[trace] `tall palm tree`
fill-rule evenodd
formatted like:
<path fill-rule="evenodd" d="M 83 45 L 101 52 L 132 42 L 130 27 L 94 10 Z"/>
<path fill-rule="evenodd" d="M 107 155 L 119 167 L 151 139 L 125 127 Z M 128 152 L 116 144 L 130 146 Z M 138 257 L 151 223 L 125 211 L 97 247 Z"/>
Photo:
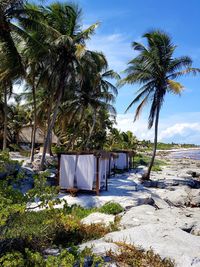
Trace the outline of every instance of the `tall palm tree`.
<path fill-rule="evenodd" d="M 159 30 L 154 31 L 150 31 L 142 36 L 147 40 L 147 45 L 142 44 L 137 42 L 133 42 L 132 46 L 139 54 L 134 59 L 129 62 L 129 66 L 125 71 L 128 75 L 123 79 L 122 84 L 126 83 L 135 84 L 135 83 L 143 85 L 137 92 L 137 96 L 135 98 L 130 104 L 127 109 L 128 111 L 134 104 L 139 103 L 135 113 L 135 121 L 138 117 L 143 108 L 147 103 L 151 103 L 150 113 L 148 120 L 148 128 L 151 129 L 154 123 L 155 130 L 153 154 L 147 172 L 144 176 L 144 179 L 149 179 L 151 170 L 154 162 L 157 147 L 158 131 L 159 117 L 161 108 L 163 104 L 166 93 L 180 94 L 184 87 L 179 83 L 174 80 L 188 73 L 196 74 L 200 70 L 192 67 L 192 61 L 190 57 L 186 56 L 175 58 L 174 53 L 176 48 L 168 34 Z"/>
<path fill-rule="evenodd" d="M 4 97 L 4 124 L 3 145 L 3 149 L 5 149 L 7 144 L 7 137 L 8 131 L 7 127 L 8 121 L 8 110 L 7 101 L 12 92 L 12 87 L 14 82 L 22 77 L 25 73 L 23 65 L 21 56 L 17 48 L 16 43 L 16 36 L 13 34 L 18 27 L 13 23 L 13 19 L 17 19 L 17 15 L 16 10 L 23 9 L 23 0 L 3 0 L 0 4 L 0 82 L 1 90 L 3 87 Z"/>
<path fill-rule="evenodd" d="M 86 50 L 85 47 L 85 40 L 89 38 L 97 26 L 97 24 L 92 25 L 87 29 L 82 31 L 81 26 L 79 22 L 81 11 L 75 6 L 68 4 L 55 3 L 47 7 L 40 7 L 27 5 L 27 14 L 29 15 L 28 19 L 23 17 L 20 21 L 21 27 L 28 31 L 37 43 L 33 42 L 32 50 L 34 55 L 36 52 L 36 55 L 40 54 L 39 63 L 43 69 L 41 72 L 39 80 L 41 84 L 45 81 L 45 85 L 49 88 L 51 117 L 49 116 L 48 128 L 47 130 L 41 162 L 41 169 L 43 169 L 46 152 L 52 131 L 54 127 L 57 116 L 65 91 L 69 91 L 71 83 L 77 83 L 79 76 L 76 74 L 80 63 L 80 59 L 84 56 Z M 47 79 L 43 79 L 44 75 Z M 48 85 L 46 82 L 48 79 Z"/>
<path fill-rule="evenodd" d="M 91 108 L 92 118 L 92 123 L 90 127 L 88 136 L 84 144 L 84 148 L 87 149 L 90 141 L 90 139 L 94 130 L 98 114 L 101 109 L 105 109 L 112 114 L 117 114 L 114 108 L 112 105 L 114 102 L 118 92 L 116 87 L 108 80 L 111 79 L 118 79 L 120 78 L 118 74 L 112 70 L 108 70 L 108 66 L 107 62 L 105 58 L 102 54 L 99 53 L 100 59 L 96 60 L 96 69 L 91 65 L 91 69 L 85 66 L 83 66 L 84 71 L 84 75 L 81 90 L 81 98 L 84 103 L 85 107 Z M 97 54 L 94 58 L 97 59 Z"/>

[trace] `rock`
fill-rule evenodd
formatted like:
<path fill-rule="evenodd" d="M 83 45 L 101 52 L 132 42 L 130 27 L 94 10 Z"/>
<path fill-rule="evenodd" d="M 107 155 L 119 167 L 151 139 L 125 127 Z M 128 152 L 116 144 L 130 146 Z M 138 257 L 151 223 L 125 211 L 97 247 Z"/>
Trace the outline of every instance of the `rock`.
<path fill-rule="evenodd" d="M 22 165 L 24 167 L 32 168 L 31 167 L 33 166 L 30 160 L 25 160 Z"/>
<path fill-rule="evenodd" d="M 134 207 L 130 208 L 122 217 L 120 223 L 123 229 L 124 228 L 129 228 L 142 225 L 146 225 L 147 222 L 151 222 L 153 224 L 160 224 L 174 226 L 183 230 L 186 231 L 186 229 L 189 233 L 193 226 L 198 225 L 200 226 L 200 216 L 199 209 L 197 208 L 187 208 L 180 210 L 181 209 L 175 207 L 171 208 L 169 206 L 162 209 L 157 209 L 149 205 L 141 205 L 143 206 Z"/>
<path fill-rule="evenodd" d="M 32 166 L 33 164 L 33 170 L 35 171 L 39 171 L 40 169 L 40 160 L 41 159 L 37 158 L 33 161 Z"/>
<path fill-rule="evenodd" d="M 196 171 L 192 171 L 190 170 L 186 172 L 188 174 L 195 178 L 195 177 L 199 177 L 200 175 L 200 173 Z"/>
<path fill-rule="evenodd" d="M 194 225 L 192 228 L 190 233 L 197 236 L 200 236 L 200 224 L 198 225 Z"/>
<path fill-rule="evenodd" d="M 49 256 L 49 255 L 54 256 L 58 256 L 60 254 L 60 250 L 58 249 L 49 248 L 47 249 L 46 249 L 43 251 L 44 255 Z"/>
<path fill-rule="evenodd" d="M 86 217 L 81 220 L 82 223 L 87 225 L 96 224 L 102 224 L 109 227 L 110 223 L 114 223 L 115 219 L 115 217 L 116 216 L 107 214 L 96 212 L 94 213 L 92 213 Z"/>
<path fill-rule="evenodd" d="M 115 244 L 111 242 L 107 242 L 102 239 L 100 239 L 98 240 L 91 241 L 81 244 L 79 247 L 80 251 L 84 250 L 87 246 L 87 248 L 91 248 L 93 253 L 98 255 L 101 256 L 105 256 L 106 254 L 106 252 L 111 251 L 115 253 L 118 253 L 119 247 Z"/>
<path fill-rule="evenodd" d="M 189 197 L 189 206 L 194 207 L 200 207 L 200 190 L 196 189 L 192 189 L 189 194 L 188 199 Z"/>
<path fill-rule="evenodd" d="M 160 194 L 160 197 L 167 201 L 169 203 L 171 203 L 176 206 L 183 206 L 188 204 L 188 196 L 190 189 L 187 187 L 182 187 L 178 188 L 174 191 L 172 191 L 166 190 L 163 195 L 163 198 Z"/>
<path fill-rule="evenodd" d="M 169 204 L 164 200 L 158 196 L 154 195 L 152 195 L 152 199 L 154 202 L 153 206 L 159 208 L 160 209 L 169 208 Z"/>
<path fill-rule="evenodd" d="M 149 205 L 142 205 L 140 206 L 131 208 L 122 216 L 120 224 L 123 228 L 128 228 L 138 226 L 142 224 L 146 219 L 150 220 L 149 219 L 153 220 L 154 212 L 155 212 L 155 208 Z"/>
<path fill-rule="evenodd" d="M 148 180 L 144 180 L 143 182 L 142 180 L 142 185 L 146 187 L 157 187 L 158 183 L 157 181 Z"/>
<path fill-rule="evenodd" d="M 103 239 L 104 241 L 108 240 L 110 242 L 125 242 L 128 244 L 132 244 L 136 246 L 141 247 L 146 250 L 153 249 L 154 252 L 159 254 L 163 258 L 169 258 L 175 261 L 177 267 L 190 266 L 196 267 L 200 266 L 200 253 L 199 255 L 200 247 L 200 237 L 192 235 L 178 228 L 169 225 L 157 224 L 152 224 L 150 223 L 145 225 L 135 227 L 128 229 L 107 234 Z"/>

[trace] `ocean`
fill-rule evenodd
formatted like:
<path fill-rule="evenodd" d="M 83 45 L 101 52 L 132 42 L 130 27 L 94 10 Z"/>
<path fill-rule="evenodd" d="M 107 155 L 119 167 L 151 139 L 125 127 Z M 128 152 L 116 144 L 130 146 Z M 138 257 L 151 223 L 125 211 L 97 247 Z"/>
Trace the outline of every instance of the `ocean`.
<path fill-rule="evenodd" d="M 191 149 L 192 150 L 187 150 L 177 151 L 171 152 L 171 157 L 174 158 L 187 158 L 196 160 L 200 160 L 200 149 L 196 150 L 198 149 L 193 150 Z"/>

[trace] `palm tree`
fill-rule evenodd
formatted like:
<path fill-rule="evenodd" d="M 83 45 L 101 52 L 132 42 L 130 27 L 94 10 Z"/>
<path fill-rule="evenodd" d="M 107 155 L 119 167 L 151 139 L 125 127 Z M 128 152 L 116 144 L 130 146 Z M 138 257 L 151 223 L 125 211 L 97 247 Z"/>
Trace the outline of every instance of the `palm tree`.
<path fill-rule="evenodd" d="M 17 80 L 22 78 L 25 73 L 21 56 L 19 52 L 15 41 L 20 39 L 15 37 L 16 30 L 18 27 L 13 23 L 13 19 L 17 19 L 17 15 L 16 10 L 23 10 L 23 1 L 19 0 L 3 0 L 0 4 L 0 64 L 0 86 L 3 91 L 4 97 L 4 124 L 3 145 L 3 149 L 5 149 L 7 144 L 7 137 L 8 131 L 7 127 L 8 121 L 8 110 L 7 101 L 9 97 L 12 93 L 12 89 L 13 83 Z"/>
<path fill-rule="evenodd" d="M 112 70 L 108 70 L 108 64 L 105 58 L 102 54 L 99 54 L 99 59 L 95 61 L 96 63 L 96 69 L 91 65 L 91 69 L 85 66 L 83 67 L 84 71 L 83 80 L 81 90 L 81 97 L 83 104 L 87 109 L 87 107 L 91 110 L 92 118 L 92 123 L 90 127 L 88 136 L 87 136 L 86 140 L 83 144 L 84 148 L 87 149 L 93 132 L 96 124 L 98 114 L 101 109 L 105 109 L 112 114 L 116 114 L 115 108 L 112 105 L 114 102 L 118 92 L 116 87 L 108 80 L 111 79 L 118 79 L 120 78 L 118 74 Z M 95 58 L 96 60 L 98 55 L 96 55 Z"/>
<path fill-rule="evenodd" d="M 43 67 L 42 68 L 39 79 L 40 85 L 48 88 L 50 98 L 49 102 L 50 108 L 50 113 L 47 130 L 41 162 L 41 169 L 43 169 L 46 152 L 52 131 L 54 127 L 59 109 L 66 91 L 69 91 L 71 84 L 78 83 L 79 75 L 76 75 L 80 64 L 80 60 L 84 55 L 86 51 L 85 46 L 85 40 L 89 38 L 97 26 L 97 24 L 92 25 L 87 29 L 82 31 L 79 22 L 81 12 L 77 7 L 70 4 L 65 4 L 55 3 L 47 7 L 39 7 L 31 5 L 27 5 L 27 17 L 21 19 L 20 22 L 21 27 L 33 37 L 35 42 L 32 42 L 33 45 L 29 46 L 33 52 L 32 55 L 36 54 L 38 60 L 38 53 L 40 56 L 38 64 Z"/>
<path fill-rule="evenodd" d="M 139 103 L 135 113 L 135 121 L 144 107 L 149 101 L 151 104 L 150 112 L 148 120 L 148 128 L 151 129 L 154 123 L 155 125 L 154 147 L 151 161 L 149 165 L 147 173 L 144 175 L 144 179 L 149 179 L 151 170 L 154 162 L 157 146 L 158 132 L 159 116 L 161 108 L 163 104 L 166 93 L 180 94 L 184 87 L 179 83 L 174 80 L 188 73 L 196 74 L 200 70 L 192 67 L 192 62 L 191 58 L 187 56 L 175 58 L 174 54 L 176 47 L 172 42 L 168 34 L 159 30 L 151 31 L 143 35 L 147 42 L 146 46 L 137 42 L 133 42 L 132 46 L 139 54 L 134 59 L 129 62 L 129 66 L 125 71 L 128 75 L 123 79 L 122 84 L 127 83 L 133 84 L 138 83 L 143 86 L 137 91 L 137 95 L 133 101 L 130 104 L 127 109 L 128 111 L 134 104 Z"/>

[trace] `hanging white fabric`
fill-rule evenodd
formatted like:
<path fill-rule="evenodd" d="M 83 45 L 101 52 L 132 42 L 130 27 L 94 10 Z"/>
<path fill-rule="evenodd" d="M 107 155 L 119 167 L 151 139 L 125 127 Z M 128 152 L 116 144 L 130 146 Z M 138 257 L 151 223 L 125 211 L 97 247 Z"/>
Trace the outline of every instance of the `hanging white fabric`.
<path fill-rule="evenodd" d="M 63 189 L 69 189 L 74 187 L 75 168 L 76 157 L 75 155 L 61 155 L 60 164 L 60 187 Z"/>
<path fill-rule="evenodd" d="M 116 160 L 116 168 L 120 169 L 124 169 L 127 168 L 127 157 L 126 153 L 118 153 L 119 156 Z"/>
<path fill-rule="evenodd" d="M 100 158 L 99 167 L 99 188 L 100 188 L 104 186 L 105 186 L 106 181 L 107 169 L 107 159 L 103 158 Z"/>
<path fill-rule="evenodd" d="M 110 166 L 111 164 L 110 163 L 110 159 L 107 158 L 106 161 L 106 174 L 109 175 L 110 171 L 110 169 L 108 169 L 112 166 Z"/>
<path fill-rule="evenodd" d="M 94 155 L 79 155 L 78 158 L 76 169 L 76 173 L 77 187 L 78 189 L 87 190 L 92 190 L 93 188 L 93 183 L 95 175 L 95 163 L 96 157 L 95 159 Z"/>

